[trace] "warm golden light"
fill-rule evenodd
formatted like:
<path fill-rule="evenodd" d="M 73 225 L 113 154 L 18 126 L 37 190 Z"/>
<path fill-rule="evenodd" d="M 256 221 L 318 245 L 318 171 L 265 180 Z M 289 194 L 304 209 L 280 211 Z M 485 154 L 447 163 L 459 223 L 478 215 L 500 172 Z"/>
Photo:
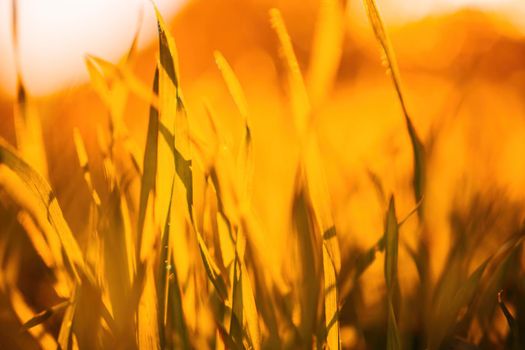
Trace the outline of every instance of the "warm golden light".
<path fill-rule="evenodd" d="M 95 0 L 91 1 L 77 0 L 48 0 L 44 1 L 26 0 L 18 0 L 17 5 L 17 12 L 19 31 L 19 52 L 22 75 L 29 92 L 34 95 L 45 95 L 85 82 L 88 78 L 84 62 L 85 54 L 92 54 L 116 63 L 130 46 L 138 27 L 141 26 L 140 47 L 146 46 L 154 38 L 156 27 L 154 14 L 149 0 Z M 0 5 L 0 51 L 2 58 L 0 69 L 0 86 L 4 92 L 14 96 L 15 86 L 15 54 L 13 49 L 12 26 L 12 0 L 1 0 Z M 164 15 L 170 18 L 185 1 L 175 0 L 167 1 L 161 0 L 156 2 Z"/>
<path fill-rule="evenodd" d="M 525 281 L 525 5 L 522 0 L 214 0 L 158 1 L 159 11 L 147 0 L 81 1 L 0 1 L 0 159 L 0 348 L 12 349 L 346 349 L 431 350 L 454 349 L 524 349 Z M 130 49 L 142 7 L 144 12 L 137 50 Z M 12 35 L 12 3 L 18 4 L 19 32 Z M 20 42 L 20 80 L 17 76 L 13 43 Z"/>

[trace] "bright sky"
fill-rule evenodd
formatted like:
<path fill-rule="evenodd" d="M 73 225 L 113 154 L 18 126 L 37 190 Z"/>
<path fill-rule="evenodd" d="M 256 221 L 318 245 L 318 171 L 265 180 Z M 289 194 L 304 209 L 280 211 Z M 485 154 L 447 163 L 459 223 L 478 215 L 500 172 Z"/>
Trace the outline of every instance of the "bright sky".
<path fill-rule="evenodd" d="M 521 21 L 523 24 L 523 16 L 525 16 L 525 0 L 376 0 L 381 9 L 386 12 L 390 18 L 400 20 L 410 20 L 424 17 L 432 13 L 442 13 L 453 12 L 466 7 L 471 7 L 478 8 L 489 11 L 494 11 L 508 16 L 511 20 L 516 22 Z"/>
<path fill-rule="evenodd" d="M 87 79 L 83 59 L 86 52 L 114 61 L 126 51 L 130 44 L 138 22 L 140 8 L 144 8 L 144 21 L 140 41 L 143 45 L 153 38 L 156 28 L 152 6 L 149 0 L 17 0 L 20 25 L 20 51 L 22 74 L 27 90 L 34 95 L 45 95 Z M 419 18 L 431 13 L 453 11 L 464 6 L 473 6 L 501 11 L 523 24 L 525 16 L 525 0 L 376 0 L 387 21 L 405 21 Z M 13 95 L 15 88 L 15 79 L 14 58 L 11 35 L 11 10 L 12 0 L 0 0 L 0 91 Z M 155 0 L 165 17 L 173 16 L 185 0 Z"/>
<path fill-rule="evenodd" d="M 144 45 L 154 37 L 156 32 L 156 24 L 153 8 L 149 0 L 17 0 L 18 6 L 20 53 L 21 69 L 24 82 L 29 92 L 34 95 L 44 95 L 87 79 L 83 58 L 87 52 L 115 62 L 130 46 L 139 21 L 140 9 L 144 8 L 144 12 L 140 44 Z M 12 0 L 0 0 L 0 90 L 12 95 L 15 89 L 14 53 L 12 43 Z M 171 17 L 185 0 L 155 0 L 163 16 Z"/>

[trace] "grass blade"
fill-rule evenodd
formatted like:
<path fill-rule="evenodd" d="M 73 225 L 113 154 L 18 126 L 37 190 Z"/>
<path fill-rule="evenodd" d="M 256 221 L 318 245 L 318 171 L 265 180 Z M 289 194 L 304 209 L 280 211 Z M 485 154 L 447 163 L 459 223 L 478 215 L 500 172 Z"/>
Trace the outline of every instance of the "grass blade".
<path fill-rule="evenodd" d="M 64 309 L 71 304 L 68 300 L 63 302 L 49 308 L 39 313 L 26 322 L 22 325 L 21 332 L 23 332 L 44 322 L 52 316 L 57 313 Z"/>
<path fill-rule="evenodd" d="M 83 172 L 84 178 L 90 192 L 93 203 L 96 207 L 100 207 L 101 201 L 99 195 L 94 187 L 89 166 L 86 148 L 79 131 L 76 127 L 73 131 L 73 138 L 75 147 L 79 161 L 80 166 Z"/>
<path fill-rule="evenodd" d="M 429 333 L 429 338 L 428 342 L 430 350 L 439 349 L 442 342 L 455 324 L 456 318 L 461 308 L 470 302 L 479 287 L 482 276 L 490 260 L 490 257 L 480 265 L 478 267 L 457 290 L 447 302 L 447 307 L 442 307 L 434 316 L 435 320 L 435 326 Z"/>
<path fill-rule="evenodd" d="M 522 349 L 520 339 L 520 333 L 518 324 L 515 318 L 510 312 L 504 302 L 502 297 L 503 289 L 498 292 L 497 298 L 499 306 L 505 317 L 509 326 L 511 332 L 512 338 L 512 349 L 515 350 Z"/>
<path fill-rule="evenodd" d="M 397 322 L 400 298 L 400 291 L 398 277 L 398 225 L 396 215 L 394 196 L 390 197 L 388 212 L 386 217 L 385 232 L 385 258 L 384 271 L 387 290 L 388 319 L 387 330 L 387 349 L 392 350 L 396 350 L 401 349 L 399 330 L 398 332 Z"/>
<path fill-rule="evenodd" d="M 77 280 L 81 280 L 79 272 L 83 275 L 93 280 L 91 273 L 86 268 L 82 252 L 79 247 L 77 242 L 64 218 L 56 197 L 48 183 L 29 165 L 21 159 L 13 149 L 4 141 L 0 138 L 0 164 L 4 164 L 17 174 L 22 181 L 38 202 L 41 211 L 47 213 L 47 220 L 59 237 L 64 253 L 72 268 Z"/>
<path fill-rule="evenodd" d="M 304 169 L 309 199 L 313 209 L 318 234 L 323 238 L 322 245 L 324 281 L 325 328 L 323 332 L 326 336 L 326 340 L 330 349 L 340 349 L 338 297 L 337 280 L 337 273 L 340 269 L 341 263 L 339 246 L 330 206 L 331 201 L 324 173 L 324 168 L 316 135 L 310 128 L 311 108 L 303 78 L 294 52 L 292 43 L 289 36 L 280 11 L 273 8 L 270 12 L 270 20 L 279 40 L 283 59 L 287 69 L 289 86 L 295 125 L 301 147 L 301 158 L 300 168 Z"/>
<path fill-rule="evenodd" d="M 73 324 L 74 317 L 76 309 L 76 286 L 73 295 L 73 299 L 69 306 L 67 306 L 60 328 L 58 336 L 58 348 L 61 350 L 66 350 L 70 349 L 71 339 L 71 335 Z"/>
<path fill-rule="evenodd" d="M 241 205 L 247 205 L 244 201 L 249 201 L 252 187 L 253 168 L 254 166 L 252 156 L 252 140 L 251 123 L 248 111 L 247 101 L 240 83 L 237 77 L 229 64 L 221 53 L 217 51 L 214 53 L 216 63 L 221 73 L 229 91 L 243 119 L 244 127 L 244 133 L 241 144 L 237 161 L 238 165 L 238 175 L 242 184 L 240 196 L 241 200 Z"/>
<path fill-rule="evenodd" d="M 400 74 L 394 52 L 380 16 L 375 0 L 364 0 L 365 5 L 369 19 L 377 40 L 386 59 L 387 68 L 392 78 L 396 93 L 401 106 L 412 147 L 414 163 L 413 185 L 415 201 L 417 203 L 422 202 L 426 176 L 425 173 L 426 169 L 425 164 L 425 151 L 424 146 L 419 137 L 413 125 L 413 123 L 409 115 L 405 100 L 402 91 Z M 423 218 L 423 209 L 424 205 L 421 205 L 418 210 L 418 217 Z"/>
<path fill-rule="evenodd" d="M 162 237 L 157 286 L 158 294 L 158 305 L 159 309 L 158 316 L 158 323 L 161 349 L 173 347 L 177 349 L 191 349 L 188 330 L 184 316 L 182 298 L 176 266 L 172 257 L 173 244 L 169 241 L 171 228 L 170 227 L 171 215 L 167 216 Z M 171 213 L 173 203 L 171 199 L 168 208 Z M 171 341 L 171 334 L 175 334 Z M 173 189 L 171 193 L 173 197 Z"/>
<path fill-rule="evenodd" d="M 346 1 L 336 0 L 323 0 L 319 2 L 319 12 L 315 28 L 313 43 L 311 50 L 309 67 L 307 77 L 307 85 L 310 98 L 314 109 L 324 101 L 329 93 L 336 78 L 342 54 L 345 29 L 344 6 Z"/>
<path fill-rule="evenodd" d="M 136 242 L 141 242 L 142 231 L 143 231 L 147 205 L 147 201 L 150 195 L 154 195 L 155 193 L 158 155 L 157 156 L 159 127 L 159 114 L 158 109 L 153 106 L 150 106 L 149 115 L 149 119 L 146 140 L 146 146 L 143 161 L 143 171 L 141 179 L 137 232 L 139 236 Z M 158 94 L 159 86 L 158 87 L 159 72 L 156 68 L 154 79 L 153 88 L 153 93 Z"/>
<path fill-rule="evenodd" d="M 289 89 L 293 112 L 295 125 L 297 131 L 301 138 L 304 136 L 308 128 L 311 109 L 307 92 L 301 71 L 295 55 L 292 43 L 283 20 L 281 12 L 274 8 L 270 10 L 270 19 L 272 26 L 276 33 L 279 40 L 283 62 L 285 63 L 288 76 Z"/>

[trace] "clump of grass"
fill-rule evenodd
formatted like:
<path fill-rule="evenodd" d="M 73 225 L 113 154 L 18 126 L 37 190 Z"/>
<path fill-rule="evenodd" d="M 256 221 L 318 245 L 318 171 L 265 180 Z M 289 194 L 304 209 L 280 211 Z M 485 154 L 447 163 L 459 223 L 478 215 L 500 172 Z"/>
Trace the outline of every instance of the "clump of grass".
<path fill-rule="evenodd" d="M 421 228 L 425 228 L 424 192 L 426 172 L 424 147 L 408 113 L 395 56 L 374 0 L 365 0 L 368 14 L 393 81 L 412 146 L 414 165 L 413 174 L 414 210 L 399 222 L 393 194 L 386 208 L 384 231 L 376 245 L 354 255 L 355 261 L 342 276 L 341 251 L 331 210 L 330 194 L 324 170 L 325 161 L 312 120 L 333 82 L 341 56 L 344 3 L 326 0 L 320 14 L 309 77 L 305 83 L 280 10 L 270 9 L 270 21 L 281 49 L 295 131 L 300 144 L 300 157 L 296 168 L 295 189 L 290 214 L 293 225 L 289 234 L 290 252 L 296 268 L 284 277 L 259 248 L 264 236 L 251 200 L 254 176 L 253 135 L 250 108 L 236 74 L 220 51 L 215 53 L 215 61 L 242 119 L 242 135 L 237 153 L 229 145 L 212 105 L 204 104 L 214 133 L 211 139 L 190 128 L 191 113 L 187 110 L 180 80 L 175 42 L 158 12 L 159 56 L 151 90 L 135 77 L 129 65 L 136 45 L 117 66 L 96 57 L 85 58 L 93 88 L 108 108 L 107 128 L 99 128 L 99 150 L 102 157 L 105 189 L 95 188 L 90 163 L 80 131 L 76 130 L 72 136 L 89 195 L 89 240 L 82 248 L 65 220 L 57 200 L 47 180 L 40 129 L 27 107 L 28 100 L 19 78 L 18 119 L 23 127 L 17 130 L 18 150 L 0 140 L 0 188 L 17 211 L 17 219 L 52 278 L 52 289 L 60 302 L 36 313 L 27 305 L 17 284 L 21 256 L 9 253 L 4 245 L 0 249 L 5 274 L 0 274 L 0 289 L 21 322 L 21 333 L 29 332 L 42 348 L 79 349 L 111 348 L 172 349 L 211 349 L 342 348 L 342 327 L 357 329 L 366 345 L 379 344 L 390 349 L 413 348 L 439 349 L 458 342 L 469 347 L 475 343 L 468 337 L 481 322 L 482 344 L 492 344 L 489 334 L 498 304 L 509 326 L 508 342 L 516 349 L 520 347 L 520 317 L 514 317 L 499 292 L 508 282 L 512 264 L 520 253 L 524 230 L 518 230 L 494 253 L 472 268 L 471 257 L 464 249 L 468 235 L 460 235 L 447 261 L 447 269 L 434 281 L 427 275 L 429 260 L 423 242 L 417 252 L 402 243 L 400 228 L 415 211 Z M 384 251 L 385 316 L 379 332 L 384 341 L 371 340 L 369 328 L 343 318 L 344 307 L 360 303 L 351 299 L 360 293 L 360 277 L 374 261 Z M 124 120 L 124 109 L 130 91 L 150 104 L 145 150 L 138 152 L 130 140 Z M 421 281 L 417 295 L 402 295 L 399 277 L 398 253 L 405 248 L 418 266 Z M 52 318 L 60 319 L 59 331 L 54 335 L 44 325 Z M 420 324 L 413 330 L 406 318 L 421 317 Z M 385 195 L 379 177 L 373 177 L 379 194 Z M 30 152 L 23 144 L 37 145 L 40 153 Z M 411 315 L 402 313 L 412 301 Z M 483 305 L 493 303 L 490 313 Z"/>

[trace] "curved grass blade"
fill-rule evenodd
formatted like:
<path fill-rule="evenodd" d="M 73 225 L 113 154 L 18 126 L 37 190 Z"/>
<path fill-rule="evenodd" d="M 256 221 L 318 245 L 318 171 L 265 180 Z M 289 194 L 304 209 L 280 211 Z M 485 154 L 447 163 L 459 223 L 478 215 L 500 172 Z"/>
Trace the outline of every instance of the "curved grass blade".
<path fill-rule="evenodd" d="M 435 327 L 430 331 L 429 336 L 428 345 L 430 350 L 439 349 L 443 340 L 454 326 L 456 318 L 461 308 L 470 302 L 479 287 L 482 276 L 491 258 L 489 257 L 474 271 L 452 296 L 452 297 L 447 303 L 447 307 L 442 308 L 433 316 L 436 320 Z"/>
<path fill-rule="evenodd" d="M 229 64 L 221 52 L 215 51 L 214 53 L 215 61 L 220 71 L 225 82 L 229 92 L 233 99 L 235 104 L 246 123 L 248 118 L 248 108 L 246 98 L 240 83 L 237 77 Z"/>
<path fill-rule="evenodd" d="M 283 20 L 281 12 L 274 8 L 269 11 L 271 24 L 277 35 L 279 40 L 283 62 L 285 63 L 288 76 L 289 91 L 292 104 L 295 126 L 300 138 L 304 137 L 308 127 L 311 108 L 307 92 L 301 71 L 295 55 L 292 43 Z"/>
<path fill-rule="evenodd" d="M 506 319 L 510 329 L 512 337 L 512 349 L 517 350 L 522 349 L 520 338 L 520 333 L 518 323 L 505 304 L 502 297 L 503 291 L 504 290 L 500 290 L 497 295 L 497 300 L 501 310 L 503 313 Z"/>
<path fill-rule="evenodd" d="M 499 301 L 498 295 L 508 278 L 514 273 L 519 273 L 515 270 L 519 264 L 518 261 L 520 250 L 520 243 L 519 242 L 508 251 L 500 253 L 504 254 L 501 260 L 489 276 L 484 289 L 481 293 L 479 304 L 484 306 L 478 310 L 481 325 L 487 330 L 491 327 L 492 320 L 497 309 L 498 299 Z M 497 252 L 493 258 L 497 260 Z"/>
<path fill-rule="evenodd" d="M 247 205 L 245 202 L 250 200 L 252 185 L 253 169 L 254 167 L 252 155 L 252 138 L 251 125 L 246 98 L 240 83 L 234 72 L 222 54 L 218 50 L 214 53 L 217 66 L 218 66 L 229 91 L 243 119 L 244 127 L 244 133 L 239 152 L 237 161 L 239 178 L 242 184 L 240 196 L 241 201 L 241 205 Z"/>
<path fill-rule="evenodd" d="M 92 275 L 86 267 L 84 261 L 83 254 L 67 223 L 64 218 L 56 197 L 48 183 L 30 166 L 19 157 L 16 153 L 4 140 L 0 139 L 0 164 L 4 164 L 17 174 L 30 191 L 36 198 L 39 204 L 40 210 L 47 213 L 47 220 L 57 234 L 62 245 L 64 254 L 69 262 L 78 281 L 80 281 L 80 274 L 93 281 Z"/>
<path fill-rule="evenodd" d="M 377 40 L 386 59 L 387 68 L 391 75 L 395 90 L 401 106 L 412 147 L 414 163 L 413 185 L 415 201 L 417 203 L 422 202 L 425 183 L 426 173 L 425 160 L 425 151 L 424 146 L 417 133 L 409 116 L 408 109 L 402 91 L 401 80 L 395 54 L 392 48 L 390 41 L 386 32 L 378 10 L 374 0 L 364 0 L 365 5 L 369 19 Z M 423 209 L 424 205 L 420 205 L 418 212 L 419 219 L 423 219 Z"/>
<path fill-rule="evenodd" d="M 107 84 L 106 79 L 113 81 L 118 81 L 131 92 L 147 103 L 158 108 L 158 97 L 156 92 L 147 87 L 147 85 L 140 80 L 125 62 L 116 65 L 99 57 L 91 55 L 87 55 L 85 61 L 89 71 L 91 80 L 93 85 L 103 100 L 109 107 L 111 104 L 111 90 Z"/>

